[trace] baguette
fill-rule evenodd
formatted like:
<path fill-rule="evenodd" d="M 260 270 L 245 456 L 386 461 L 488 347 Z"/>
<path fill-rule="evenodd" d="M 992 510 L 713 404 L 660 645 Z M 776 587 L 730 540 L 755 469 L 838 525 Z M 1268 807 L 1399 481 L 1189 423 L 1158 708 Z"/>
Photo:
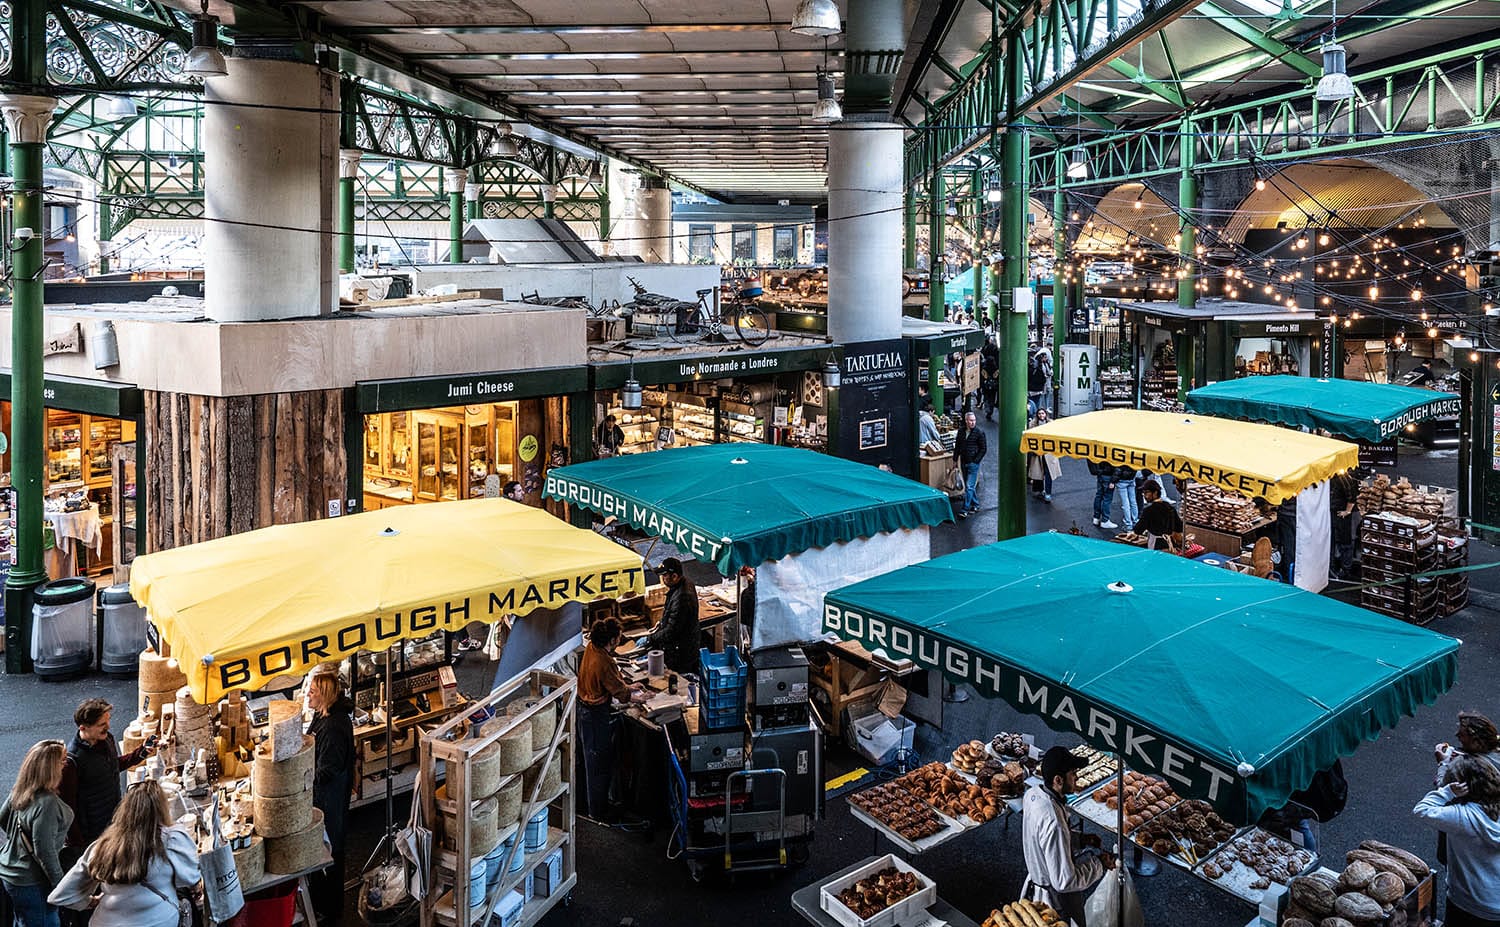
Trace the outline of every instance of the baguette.
<path fill-rule="evenodd" d="M 1027 900 L 1022 900 L 1016 904 L 1021 910 L 1023 921 L 1027 927 L 1045 927 L 1045 923 L 1031 901 Z"/>
<path fill-rule="evenodd" d="M 1365 840 L 1360 843 L 1360 848 L 1385 854 L 1403 865 L 1408 869 L 1419 879 L 1423 879 L 1431 874 L 1431 868 L 1419 857 L 1406 850 L 1375 840 Z"/>
<path fill-rule="evenodd" d="M 1015 910 L 1020 906 L 1016 904 L 1008 904 L 1002 910 L 1006 920 L 1008 927 L 1029 927 Z"/>

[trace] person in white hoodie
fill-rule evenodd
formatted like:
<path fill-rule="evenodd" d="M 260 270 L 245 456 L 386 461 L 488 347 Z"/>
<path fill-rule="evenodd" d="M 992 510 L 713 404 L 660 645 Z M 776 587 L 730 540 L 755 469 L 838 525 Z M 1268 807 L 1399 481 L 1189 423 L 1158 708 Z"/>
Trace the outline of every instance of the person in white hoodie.
<path fill-rule="evenodd" d="M 1076 791 L 1076 773 L 1088 763 L 1061 746 L 1053 746 L 1043 756 L 1040 769 L 1042 783 L 1030 786 L 1023 799 L 1023 853 L 1027 871 L 1021 897 L 1047 904 L 1078 927 L 1085 926 L 1084 909 L 1090 892 L 1115 864 L 1113 855 L 1098 851 L 1098 838 L 1075 832 L 1069 825 L 1067 796 Z"/>
<path fill-rule="evenodd" d="M 1448 763 L 1441 786 L 1427 794 L 1413 809 L 1414 814 L 1446 835 L 1448 876 L 1447 899 L 1444 922 L 1447 927 L 1500 927 L 1500 774 L 1486 758 L 1460 754 Z"/>

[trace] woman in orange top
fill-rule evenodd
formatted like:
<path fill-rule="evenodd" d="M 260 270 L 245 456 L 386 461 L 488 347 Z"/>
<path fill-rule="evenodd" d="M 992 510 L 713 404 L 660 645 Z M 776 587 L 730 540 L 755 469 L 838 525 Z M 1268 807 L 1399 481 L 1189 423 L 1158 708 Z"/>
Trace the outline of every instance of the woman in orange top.
<path fill-rule="evenodd" d="M 632 687 L 625 682 L 614 659 L 613 651 L 620 638 L 620 623 L 615 618 L 603 618 L 593 623 L 588 632 L 588 640 L 578 671 L 579 729 L 582 740 L 588 815 L 598 821 L 605 821 L 609 818 L 608 792 L 614 769 L 613 730 L 613 700 L 627 702 L 642 692 L 639 686 Z"/>

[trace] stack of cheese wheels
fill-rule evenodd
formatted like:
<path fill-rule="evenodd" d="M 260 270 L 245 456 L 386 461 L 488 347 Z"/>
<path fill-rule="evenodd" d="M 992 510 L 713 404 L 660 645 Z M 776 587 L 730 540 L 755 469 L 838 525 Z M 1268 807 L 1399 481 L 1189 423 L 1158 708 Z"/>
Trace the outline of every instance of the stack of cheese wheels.
<path fill-rule="evenodd" d="M 264 872 L 281 874 L 299 872 L 311 867 L 324 857 L 322 812 L 313 807 L 314 739 L 304 735 L 302 750 L 279 762 L 272 760 L 269 745 L 264 743 L 256 752 L 252 774 L 255 833 L 264 839 Z"/>
<path fill-rule="evenodd" d="M 561 789 L 563 756 L 560 749 L 552 752 L 549 763 L 547 754 L 542 755 L 523 773 L 523 783 L 524 797 L 529 799 L 534 795 L 539 800 L 548 800 Z"/>
<path fill-rule="evenodd" d="M 148 716 L 160 720 L 163 705 L 175 702 L 179 690 L 188 685 L 188 681 L 175 659 L 158 656 L 150 647 L 140 654 L 138 678 L 138 714 L 143 717 Z"/>
<path fill-rule="evenodd" d="M 194 701 L 189 688 L 185 686 L 178 690 L 175 697 L 176 741 L 177 763 L 184 763 L 194 756 L 197 750 L 204 750 L 211 755 L 216 755 L 213 728 L 212 708 Z"/>

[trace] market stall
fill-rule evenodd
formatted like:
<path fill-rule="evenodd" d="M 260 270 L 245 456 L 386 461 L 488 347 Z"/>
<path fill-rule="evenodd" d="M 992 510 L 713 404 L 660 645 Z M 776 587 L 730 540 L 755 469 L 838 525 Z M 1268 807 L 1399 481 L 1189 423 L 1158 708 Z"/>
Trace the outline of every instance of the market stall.
<path fill-rule="evenodd" d="M 635 674 L 654 689 L 662 687 L 660 711 L 650 702 L 640 720 L 667 756 L 676 848 L 692 868 L 734 860 L 736 866 L 768 850 L 785 865 L 780 846 L 731 846 L 733 834 L 803 834 L 822 809 L 821 730 L 812 720 L 811 706 L 826 693 L 825 716 L 841 714 L 845 653 L 805 655 L 798 645 L 821 637 L 822 594 L 856 576 L 868 576 L 930 556 L 928 526 L 952 519 L 951 507 L 940 493 L 879 469 L 810 451 L 765 445 L 742 444 L 670 449 L 646 457 L 605 459 L 552 470 L 548 475 L 545 496 L 615 520 L 665 543 L 660 552 L 699 560 L 727 579 L 716 588 L 699 588 L 705 606 L 716 600 L 732 602 L 740 619 L 702 659 L 698 705 L 681 705 L 668 681 L 649 671 L 649 654 L 635 654 L 645 665 Z M 825 689 L 808 664 L 823 666 L 836 683 Z M 663 805 L 658 788 L 643 812 Z M 748 663 L 738 654 L 747 639 L 752 653 Z M 739 793 L 754 796 L 744 805 L 727 797 Z M 753 581 L 742 575 L 745 567 L 754 568 Z"/>
<path fill-rule="evenodd" d="M 1022 451 L 1090 460 L 1170 475 L 1191 488 L 1192 483 L 1205 484 L 1246 500 L 1263 498 L 1271 507 L 1295 499 L 1281 514 L 1295 517 L 1294 531 L 1281 530 L 1284 549 L 1290 541 L 1297 555 L 1292 581 L 1301 588 L 1316 592 L 1327 586 L 1328 570 L 1329 509 L 1326 482 L 1331 476 L 1358 465 L 1358 448 L 1353 444 L 1285 429 L 1210 417 L 1123 409 L 1111 409 L 1053 421 L 1022 434 Z M 1233 533 L 1205 524 L 1204 540 L 1228 543 L 1221 553 L 1238 557 L 1248 532 Z"/>
<path fill-rule="evenodd" d="M 1074 804 L 1079 813 L 1247 902 L 1257 902 L 1272 883 L 1287 884 L 1316 862 L 1312 853 L 1293 854 L 1254 826 L 1339 759 L 1445 693 L 1455 681 L 1458 641 L 1332 600 L 1150 551 L 1132 550 L 1093 539 L 1050 533 L 988 545 L 896 570 L 832 592 L 827 597 L 823 630 L 894 658 L 912 660 L 1045 722 L 1089 760 L 1099 801 L 1086 791 Z M 1019 753 L 1019 744 L 997 741 L 1001 749 Z M 1170 813 L 1192 818 L 1170 827 Z M 1195 831 L 1186 846 L 1179 839 L 1189 827 Z M 1038 617 L 1066 613 L 1065 622 Z"/>
<path fill-rule="evenodd" d="M 1392 583 L 1362 590 L 1363 606 L 1421 623 L 1457 610 L 1467 603 L 1467 575 L 1461 574 L 1407 581 L 1411 574 L 1466 565 L 1468 558 L 1467 540 L 1458 519 L 1455 490 L 1412 484 L 1408 479 L 1377 474 L 1366 481 L 1359 494 L 1357 508 L 1365 517 L 1360 527 L 1361 577 L 1366 583 Z M 1189 409 L 1204 414 L 1320 430 L 1358 442 L 1362 466 L 1395 466 L 1396 440 L 1430 419 L 1461 414 L 1461 398 L 1455 394 L 1408 386 L 1354 381 L 1275 376 L 1217 383 L 1191 392 L 1187 399 Z"/>
<path fill-rule="evenodd" d="M 640 593 L 644 588 L 642 563 L 635 553 L 526 505 L 495 498 L 409 507 L 264 529 L 141 557 L 132 570 L 132 593 L 147 611 L 159 645 L 142 656 L 142 715 L 132 726 L 136 735 L 172 734 L 166 758 L 154 771 L 182 791 L 217 789 L 226 834 L 264 838 L 264 860 L 291 858 L 310 871 L 327 865 L 307 848 L 322 848 L 321 819 L 311 811 L 310 774 L 311 741 L 302 735 L 303 707 L 297 700 L 244 698 L 280 679 L 333 666 L 349 681 L 369 659 L 384 677 L 379 703 L 356 713 L 356 775 L 383 782 L 389 803 L 399 760 L 415 765 L 418 741 L 447 719 L 447 730 L 468 714 L 469 700 L 454 688 L 445 665 L 424 663 L 447 632 L 606 597 Z M 555 730 L 571 728 L 571 714 L 555 719 L 541 746 L 552 745 L 537 773 L 557 768 Z M 441 898 L 456 876 L 438 865 L 428 888 Z M 247 892 L 255 889 L 255 862 L 245 862 Z M 299 841 L 290 856 L 274 843 L 295 838 Z M 522 857 L 525 866 L 550 865 L 544 856 Z M 416 664 L 411 675 L 397 679 L 397 664 Z M 572 706 L 559 694 L 546 703 L 554 709 Z M 571 822 L 571 805 L 563 804 L 556 819 Z M 553 834 L 536 849 L 557 850 Z M 490 797 L 475 785 L 475 806 Z M 439 789 L 435 776 L 425 778 L 423 789 Z M 431 691 L 417 691 L 426 679 L 437 683 Z M 485 902 L 494 908 L 499 882 Z M 474 845 L 482 857 L 497 848 Z M 246 767 L 258 766 L 252 785 Z"/>

